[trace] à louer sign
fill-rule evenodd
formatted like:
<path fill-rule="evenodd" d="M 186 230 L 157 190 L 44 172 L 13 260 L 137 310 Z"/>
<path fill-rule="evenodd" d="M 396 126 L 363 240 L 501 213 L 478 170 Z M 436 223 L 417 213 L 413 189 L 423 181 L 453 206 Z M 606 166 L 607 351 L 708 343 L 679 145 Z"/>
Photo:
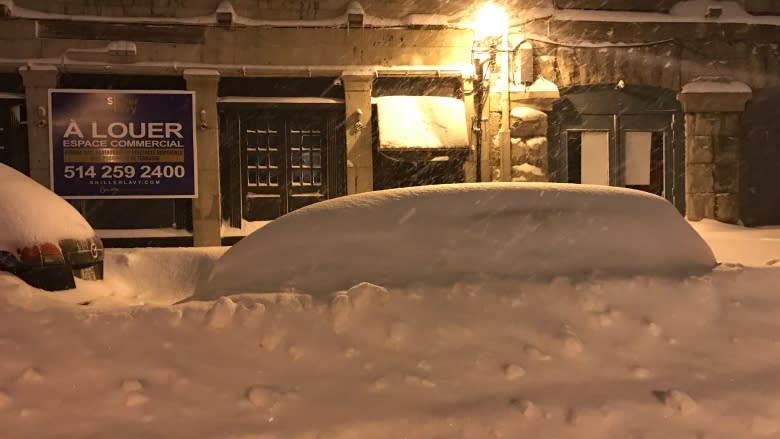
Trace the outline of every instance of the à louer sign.
<path fill-rule="evenodd" d="M 49 90 L 49 118 L 53 191 L 64 198 L 193 198 L 197 196 L 196 148 L 194 126 L 194 93 L 181 91 L 77 90 Z"/>

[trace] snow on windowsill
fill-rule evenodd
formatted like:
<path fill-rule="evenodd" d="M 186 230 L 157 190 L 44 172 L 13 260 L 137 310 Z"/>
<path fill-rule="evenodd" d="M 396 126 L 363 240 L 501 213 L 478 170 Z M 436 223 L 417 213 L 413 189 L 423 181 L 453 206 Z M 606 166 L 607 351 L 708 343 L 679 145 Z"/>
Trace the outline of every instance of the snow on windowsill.
<path fill-rule="evenodd" d="M 242 219 L 242 224 L 241 228 L 231 227 L 228 223 L 223 223 L 221 229 L 221 237 L 244 237 L 249 235 L 255 231 L 263 227 L 272 221 L 247 221 Z"/>
<path fill-rule="evenodd" d="M 344 99 L 309 97 L 259 97 L 237 96 L 227 96 L 218 98 L 218 103 L 259 103 L 300 104 L 344 104 Z"/>
<path fill-rule="evenodd" d="M 98 236 L 102 239 L 131 238 L 158 238 L 181 237 L 189 237 L 193 236 L 192 233 L 184 229 L 164 228 L 151 228 L 149 229 L 96 229 L 95 231 Z"/>
<path fill-rule="evenodd" d="M 133 238 L 163 238 L 192 237 L 193 233 L 184 229 L 166 228 L 151 228 L 147 229 L 95 229 L 96 234 L 102 239 Z M 242 220 L 242 228 L 235 228 L 223 223 L 221 227 L 221 237 L 241 237 L 246 236 L 268 224 L 271 221 L 248 221 Z"/>

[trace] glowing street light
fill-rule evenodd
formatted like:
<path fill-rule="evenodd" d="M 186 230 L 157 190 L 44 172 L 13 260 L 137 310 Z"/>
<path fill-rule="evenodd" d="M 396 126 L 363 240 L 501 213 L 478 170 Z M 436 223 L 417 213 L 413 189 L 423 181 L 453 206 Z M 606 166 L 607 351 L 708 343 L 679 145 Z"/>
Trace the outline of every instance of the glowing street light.
<path fill-rule="evenodd" d="M 478 10 L 472 26 L 475 34 L 475 39 L 479 40 L 483 40 L 491 38 L 502 38 L 507 31 L 508 23 L 508 19 L 507 14 L 503 8 L 493 3 L 486 3 Z"/>

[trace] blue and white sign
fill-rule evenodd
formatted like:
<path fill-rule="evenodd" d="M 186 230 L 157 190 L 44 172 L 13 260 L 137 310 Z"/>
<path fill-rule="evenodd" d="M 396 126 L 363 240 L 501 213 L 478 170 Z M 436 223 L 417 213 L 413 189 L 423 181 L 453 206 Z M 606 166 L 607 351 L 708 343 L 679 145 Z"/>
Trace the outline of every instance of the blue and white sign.
<path fill-rule="evenodd" d="M 181 91 L 76 90 L 49 90 L 49 121 L 51 146 L 52 183 L 54 192 L 65 198 L 193 198 L 197 196 L 196 148 L 194 125 L 194 93 Z"/>

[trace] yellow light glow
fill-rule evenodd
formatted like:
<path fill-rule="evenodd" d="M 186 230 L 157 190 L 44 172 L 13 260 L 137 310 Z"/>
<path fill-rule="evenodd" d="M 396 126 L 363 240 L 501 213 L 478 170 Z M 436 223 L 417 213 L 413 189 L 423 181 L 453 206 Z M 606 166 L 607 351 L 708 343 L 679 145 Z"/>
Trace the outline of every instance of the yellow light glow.
<path fill-rule="evenodd" d="M 480 8 L 477 13 L 473 25 L 473 29 L 475 33 L 475 39 L 480 40 L 492 37 L 499 37 L 503 36 L 507 29 L 508 23 L 508 18 L 506 13 L 503 8 L 493 3 L 487 3 Z"/>

